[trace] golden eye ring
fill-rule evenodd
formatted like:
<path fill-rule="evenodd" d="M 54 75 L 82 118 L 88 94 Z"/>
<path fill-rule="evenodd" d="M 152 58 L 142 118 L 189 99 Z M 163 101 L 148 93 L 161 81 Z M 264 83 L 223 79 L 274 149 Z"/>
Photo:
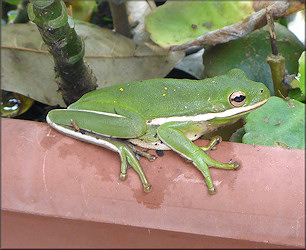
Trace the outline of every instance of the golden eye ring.
<path fill-rule="evenodd" d="M 229 100 L 229 101 L 233 107 L 240 107 L 244 105 L 246 101 L 246 94 L 242 91 L 237 91 L 235 92 L 234 92 L 230 95 Z"/>

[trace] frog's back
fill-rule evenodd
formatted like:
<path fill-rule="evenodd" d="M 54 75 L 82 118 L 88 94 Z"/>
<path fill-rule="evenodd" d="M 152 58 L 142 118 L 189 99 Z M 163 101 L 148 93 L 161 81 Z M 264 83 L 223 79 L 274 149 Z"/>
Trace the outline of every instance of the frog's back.
<path fill-rule="evenodd" d="M 116 107 L 120 107 L 126 109 L 136 112 L 141 115 L 146 119 L 150 119 L 158 117 L 181 116 L 190 116 L 200 114 L 220 111 L 233 108 L 228 100 L 229 96 L 235 91 L 243 91 L 250 97 L 254 97 L 258 96 L 259 88 L 265 88 L 263 84 L 254 82 L 248 79 L 243 71 L 234 68 L 225 75 L 209 78 L 202 80 L 174 79 L 156 79 L 132 82 L 104 88 L 85 94 L 80 100 L 70 106 L 70 108 L 86 109 L 87 103 L 91 110 L 93 110 L 116 113 Z M 250 104 L 251 100 L 247 100 L 246 105 Z"/>
<path fill-rule="evenodd" d="M 140 114 L 145 118 L 150 119 L 156 117 L 167 117 L 169 114 L 184 115 L 188 113 L 190 115 L 194 108 L 194 113 L 198 113 L 201 110 L 205 99 L 209 99 L 209 91 L 203 90 L 207 87 L 203 86 L 203 81 L 175 79 L 166 79 L 158 79 L 139 81 L 122 84 L 104 88 L 88 93 L 81 98 L 78 102 L 84 102 L 99 103 L 102 105 L 110 105 L 113 107 L 121 107 L 128 108 Z M 108 112 L 112 112 L 111 108 Z"/>

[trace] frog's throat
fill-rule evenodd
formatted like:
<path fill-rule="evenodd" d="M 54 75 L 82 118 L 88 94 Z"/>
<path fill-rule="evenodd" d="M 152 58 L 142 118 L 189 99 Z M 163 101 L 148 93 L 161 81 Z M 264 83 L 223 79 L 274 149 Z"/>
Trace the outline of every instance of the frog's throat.
<path fill-rule="evenodd" d="M 167 117 L 157 118 L 147 121 L 148 126 L 149 125 L 161 125 L 168 122 L 184 122 L 189 121 L 198 122 L 211 120 L 215 118 L 221 118 L 232 117 L 237 115 L 241 115 L 245 113 L 247 113 L 260 107 L 268 101 L 268 99 L 265 100 L 250 106 L 243 107 L 239 107 L 227 110 L 223 112 L 215 113 L 211 113 L 201 114 L 193 116 L 181 116 L 177 117 L 175 116 L 171 117 Z"/>

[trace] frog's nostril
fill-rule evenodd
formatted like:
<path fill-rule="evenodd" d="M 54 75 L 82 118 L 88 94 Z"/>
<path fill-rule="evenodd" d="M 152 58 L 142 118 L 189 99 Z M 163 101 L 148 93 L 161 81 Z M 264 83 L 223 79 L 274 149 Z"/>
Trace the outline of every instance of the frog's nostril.
<path fill-rule="evenodd" d="M 263 93 L 265 91 L 262 89 L 260 89 L 260 93 Z"/>

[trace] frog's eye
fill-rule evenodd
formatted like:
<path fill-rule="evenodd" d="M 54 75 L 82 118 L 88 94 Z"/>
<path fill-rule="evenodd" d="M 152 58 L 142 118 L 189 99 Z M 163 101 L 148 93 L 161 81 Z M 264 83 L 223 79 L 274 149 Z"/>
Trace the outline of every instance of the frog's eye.
<path fill-rule="evenodd" d="M 230 95 L 229 100 L 232 106 L 235 107 L 240 107 L 244 105 L 246 101 L 246 94 L 244 92 L 240 91 L 235 91 L 237 92 L 234 92 Z"/>

